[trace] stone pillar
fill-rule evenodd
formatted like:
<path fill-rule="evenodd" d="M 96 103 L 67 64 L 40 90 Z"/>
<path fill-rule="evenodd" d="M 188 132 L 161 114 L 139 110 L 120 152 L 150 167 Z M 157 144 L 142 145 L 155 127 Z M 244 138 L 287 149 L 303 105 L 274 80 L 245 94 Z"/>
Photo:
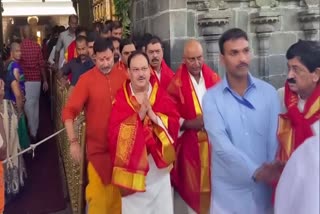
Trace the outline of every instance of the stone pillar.
<path fill-rule="evenodd" d="M 269 53 L 270 45 L 270 39 L 271 35 L 275 30 L 275 25 L 279 20 L 279 14 L 278 12 L 267 10 L 269 11 L 260 10 L 262 11 L 252 14 L 251 18 L 251 22 L 256 25 L 255 32 L 257 37 L 258 43 L 258 47 L 259 69 L 259 76 L 264 79 L 264 80 L 269 81 L 270 72 L 269 69 L 268 57 Z"/>
<path fill-rule="evenodd" d="M 199 15 L 198 20 L 198 25 L 199 25 L 201 29 L 201 33 L 206 43 L 207 59 L 207 64 L 216 71 L 219 71 L 219 54 L 220 56 L 219 44 L 218 42 L 221 35 L 224 31 L 225 27 L 229 22 L 229 17 L 230 19 L 231 15 L 230 11 L 224 10 L 214 10 L 214 12 L 206 13 Z"/>
<path fill-rule="evenodd" d="M 319 36 L 318 35 L 320 24 L 319 25 L 320 19 L 319 7 L 319 3 L 318 1 L 318 5 L 307 8 L 303 11 L 299 13 L 298 18 L 301 24 L 301 27 L 304 33 L 304 36 L 306 40 L 312 40 L 314 41 L 319 40 Z"/>

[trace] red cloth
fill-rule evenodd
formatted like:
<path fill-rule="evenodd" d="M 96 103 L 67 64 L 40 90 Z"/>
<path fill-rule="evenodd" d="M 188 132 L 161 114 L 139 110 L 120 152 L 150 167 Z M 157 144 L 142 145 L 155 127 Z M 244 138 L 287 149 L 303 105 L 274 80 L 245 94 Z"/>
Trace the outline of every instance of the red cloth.
<path fill-rule="evenodd" d="M 166 61 L 162 60 L 161 65 L 161 70 L 160 81 L 156 75 L 155 71 L 153 69 L 153 77 L 159 84 L 162 88 L 166 90 L 170 83 L 174 75 L 174 72 L 168 66 L 165 62 Z"/>
<path fill-rule="evenodd" d="M 120 89 L 127 77 L 124 73 L 115 72 L 112 70 L 109 74 L 105 75 L 96 67 L 95 67 L 82 75 L 74 88 L 72 93 L 67 101 L 62 113 L 62 117 L 63 121 L 70 119 L 75 119 L 83 109 L 85 110 L 86 126 L 87 157 L 101 178 L 102 182 L 105 184 L 110 184 L 112 168 L 107 138 L 107 128 L 112 106 L 112 102 L 115 96 L 116 92 Z"/>
<path fill-rule="evenodd" d="M 175 160 L 175 153 L 173 143 L 177 136 L 179 127 L 179 115 L 175 108 L 175 103 L 169 96 L 166 91 L 159 87 L 157 83 L 153 83 L 152 91 L 149 99 L 153 110 L 162 120 L 163 115 L 168 118 L 168 125 L 167 129 L 169 134 L 173 140 L 173 142 L 165 141 L 169 143 L 166 147 L 164 140 L 160 141 L 159 136 L 162 136 L 157 134 L 157 130 L 164 130 L 151 121 L 147 115 L 142 122 L 139 116 L 140 105 L 132 94 L 129 84 L 131 81 L 127 81 L 122 90 L 119 91 L 116 97 L 110 118 L 108 131 L 109 135 L 109 141 L 112 155 L 114 162 L 114 167 L 119 168 L 124 171 L 128 175 L 124 180 L 122 175 L 120 180 L 118 175 L 113 175 L 113 180 L 114 184 L 135 191 L 145 191 L 144 185 L 138 187 L 138 189 L 133 186 L 129 186 L 133 183 L 122 181 L 135 177 L 131 174 L 141 174 L 145 176 L 149 169 L 147 153 L 151 154 L 158 168 L 164 168 L 169 166 Z M 169 160 L 164 157 L 169 155 L 173 158 Z M 151 103 L 153 99 L 155 103 Z"/>
<path fill-rule="evenodd" d="M 21 49 L 21 55 L 20 64 L 24 72 L 25 80 L 28 81 L 41 81 L 41 70 L 45 68 L 45 64 L 40 46 L 35 42 L 29 39 L 24 39 L 21 43 L 20 45 Z"/>
<path fill-rule="evenodd" d="M 208 211 L 208 204 L 204 204 L 202 197 L 207 197 L 206 203 L 210 203 L 210 192 L 202 192 L 200 187 L 201 181 L 201 164 L 199 147 L 198 132 L 194 130 L 185 130 L 183 134 L 178 139 L 176 144 L 177 160 L 171 174 L 172 184 L 175 189 L 189 206 L 198 213 L 203 213 L 202 210 Z M 182 64 L 177 71 L 168 88 L 168 92 L 175 100 L 181 117 L 187 120 L 196 119 L 197 115 L 196 114 L 194 103 L 192 96 L 192 91 L 194 90 L 191 85 L 190 77 L 185 64 Z M 206 88 L 208 89 L 220 81 L 220 77 L 212 70 L 208 66 L 204 64 L 202 68 L 202 75 L 204 79 Z M 210 165 L 210 159 L 209 161 L 209 167 Z M 210 158 L 210 151 L 209 156 Z"/>
<path fill-rule="evenodd" d="M 284 102 L 287 109 L 287 113 L 279 115 L 280 120 L 289 120 L 294 133 L 292 136 L 291 141 L 280 136 L 287 130 L 278 130 L 278 137 L 280 144 L 279 159 L 283 161 L 287 161 L 293 152 L 308 138 L 314 135 L 311 126 L 314 122 L 320 119 L 320 84 L 317 86 L 311 95 L 307 100 L 302 113 L 298 108 L 298 99 L 299 101 L 298 95 L 290 90 L 288 83 L 286 83 L 285 86 Z M 311 117 L 307 118 L 306 116 L 311 110 L 312 105 L 316 109 L 312 112 Z M 290 145 L 291 151 L 283 151 L 287 149 L 289 143 Z"/>
<path fill-rule="evenodd" d="M 69 45 L 67 49 L 67 60 L 66 58 L 67 62 L 68 62 L 77 57 L 76 46 L 76 42 L 74 39 Z"/>
<path fill-rule="evenodd" d="M 115 65 L 114 63 L 113 69 L 117 72 L 122 72 L 126 74 L 129 79 L 128 73 L 128 69 L 126 65 L 121 61 L 117 62 Z"/>

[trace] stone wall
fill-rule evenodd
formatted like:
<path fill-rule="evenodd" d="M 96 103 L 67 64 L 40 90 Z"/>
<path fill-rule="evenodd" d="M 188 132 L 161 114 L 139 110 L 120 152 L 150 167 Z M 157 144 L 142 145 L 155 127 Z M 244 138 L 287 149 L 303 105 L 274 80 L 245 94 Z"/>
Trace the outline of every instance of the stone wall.
<path fill-rule="evenodd" d="M 198 38 L 202 43 L 204 48 L 206 61 L 209 65 L 223 75 L 224 71 L 219 62 L 219 55 L 218 40 L 220 36 L 225 30 L 233 27 L 237 27 L 241 28 L 247 32 L 249 36 L 252 53 L 252 58 L 251 71 L 254 75 L 269 81 L 277 87 L 282 86 L 287 72 L 285 53 L 288 47 L 299 39 L 306 39 L 319 40 L 319 29 L 320 25 L 319 6 L 319 0 L 225 0 L 133 0 L 131 15 L 132 17 L 132 29 L 135 34 L 143 34 L 147 32 L 157 35 L 163 39 L 165 46 L 165 59 L 171 66 L 175 70 L 181 62 L 183 46 L 184 42 L 189 38 Z"/>

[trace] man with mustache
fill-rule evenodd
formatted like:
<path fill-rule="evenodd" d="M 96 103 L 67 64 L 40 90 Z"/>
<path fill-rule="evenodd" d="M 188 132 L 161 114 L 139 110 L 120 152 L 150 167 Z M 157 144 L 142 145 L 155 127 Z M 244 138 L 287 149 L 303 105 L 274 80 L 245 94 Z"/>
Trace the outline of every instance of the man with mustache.
<path fill-rule="evenodd" d="M 174 75 L 173 71 L 171 70 L 165 62 L 163 58 L 163 46 L 162 42 L 159 37 L 155 36 L 153 36 L 146 42 L 145 47 L 145 51 L 150 61 L 150 64 L 153 70 L 152 73 L 152 78 L 155 78 L 156 81 L 158 81 L 159 85 L 165 89 L 167 89 L 168 86 L 171 80 Z"/>
<path fill-rule="evenodd" d="M 69 95 L 73 88 L 76 84 L 77 83 L 80 76 L 89 70 L 94 67 L 94 63 L 90 57 L 89 58 L 88 43 L 87 37 L 83 36 L 78 36 L 75 41 L 76 41 L 76 46 L 77 58 L 72 59 L 71 61 L 64 65 L 59 73 L 59 77 L 61 78 L 61 82 L 65 84 L 67 83 L 68 76 L 71 74 L 71 86 L 69 89 Z"/>
<path fill-rule="evenodd" d="M 131 54 L 128 59 L 128 71 L 130 78 L 123 86 L 116 96 L 111 115 L 108 128 L 109 140 L 112 155 L 113 165 L 112 183 L 120 187 L 122 195 L 122 214 L 173 214 L 173 203 L 170 179 L 170 171 L 175 158 L 175 151 L 173 143 L 177 136 L 179 127 L 179 115 L 176 110 L 174 102 L 169 96 L 166 91 L 159 86 L 157 81 L 150 80 L 151 72 L 147 55 L 142 52 L 138 51 Z"/>
<path fill-rule="evenodd" d="M 263 81 L 252 76 L 249 71 L 250 59 L 250 51 L 247 33 L 238 28 L 232 28 L 223 33 L 219 40 L 220 56 L 221 61 L 226 70 L 226 74 L 223 80 L 214 87 L 208 90 L 203 99 L 204 126 L 209 136 L 210 143 L 212 144 L 212 182 L 211 213 L 263 214 L 272 212 L 271 199 L 271 188 L 267 184 L 271 183 L 276 177 L 276 173 L 281 166 L 280 162 L 274 162 L 278 144 L 276 133 L 277 127 L 277 120 L 280 109 L 280 104 L 277 92 L 274 87 Z"/>
<path fill-rule="evenodd" d="M 277 213 L 319 213 L 319 153 L 320 131 L 320 45 L 319 41 L 306 41 L 300 40 L 291 46 L 286 53 L 286 57 L 288 61 L 288 77 L 284 88 L 279 89 L 279 93 L 282 103 L 282 113 L 279 117 L 278 135 L 279 143 L 279 151 L 277 155 L 277 159 L 283 162 L 288 162 L 280 179 L 276 192 L 276 204 L 275 208 Z"/>
<path fill-rule="evenodd" d="M 88 205 L 88 214 L 95 214 L 99 213 L 110 214 L 121 214 L 121 196 L 117 187 L 111 184 L 112 167 L 111 162 L 110 149 L 108 145 L 107 134 L 107 129 L 113 100 L 118 89 L 120 89 L 126 79 L 126 74 L 112 71 L 112 67 L 114 63 L 113 58 L 113 47 L 111 39 L 98 38 L 93 45 L 96 62 L 96 66 L 82 75 L 74 88 L 62 112 L 62 116 L 70 143 L 70 155 L 75 162 L 80 162 L 81 158 L 81 154 L 79 141 L 73 127 L 75 119 L 84 108 L 85 113 L 86 127 L 86 148 L 88 164 L 87 168 L 88 178 L 88 184 L 86 188 L 86 198 Z"/>
<path fill-rule="evenodd" d="M 203 52 L 201 44 L 196 40 L 190 40 L 186 42 L 184 49 L 183 63 L 177 71 L 168 88 L 169 94 L 173 97 L 177 104 L 178 110 L 181 116 L 180 121 L 181 126 L 178 139 L 176 143 L 177 160 L 172 171 L 172 183 L 175 190 L 179 195 L 177 199 L 181 196 L 183 203 L 188 210 L 187 214 L 196 213 L 208 213 L 209 210 L 211 190 L 210 179 L 210 159 L 211 153 L 208 140 L 208 137 L 203 125 L 202 108 L 202 98 L 207 89 L 215 85 L 220 80 L 219 76 L 204 63 Z"/>
<path fill-rule="evenodd" d="M 120 46 L 119 50 L 121 54 L 121 58 L 118 63 L 115 64 L 113 68 L 114 70 L 115 68 L 116 72 L 123 72 L 127 73 L 128 72 L 128 68 L 127 64 L 128 58 L 136 49 L 134 42 L 130 39 L 124 39 L 120 41 Z"/>

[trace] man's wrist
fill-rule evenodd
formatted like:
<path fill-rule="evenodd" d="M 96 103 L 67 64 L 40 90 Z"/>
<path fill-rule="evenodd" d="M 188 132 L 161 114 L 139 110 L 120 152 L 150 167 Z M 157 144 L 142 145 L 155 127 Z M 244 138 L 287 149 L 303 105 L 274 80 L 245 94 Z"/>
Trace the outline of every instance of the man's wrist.
<path fill-rule="evenodd" d="M 69 140 L 71 146 L 72 145 L 76 143 L 78 143 L 78 138 L 75 137 Z"/>

